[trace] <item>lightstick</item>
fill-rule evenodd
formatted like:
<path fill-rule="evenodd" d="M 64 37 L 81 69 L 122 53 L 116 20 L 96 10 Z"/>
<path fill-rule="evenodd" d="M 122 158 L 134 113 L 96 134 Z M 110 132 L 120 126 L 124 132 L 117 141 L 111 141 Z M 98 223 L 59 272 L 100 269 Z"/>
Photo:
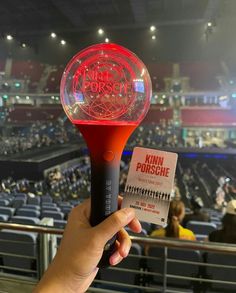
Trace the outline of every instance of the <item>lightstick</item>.
<path fill-rule="evenodd" d="M 118 209 L 119 176 L 120 162 L 122 152 L 127 140 L 131 134 L 145 116 L 149 108 L 151 95 L 151 81 L 147 70 L 144 64 L 137 56 L 127 49 L 121 46 L 114 44 L 98 44 L 89 47 L 76 54 L 71 60 L 66 67 L 62 77 L 60 89 L 61 101 L 65 112 L 70 120 L 81 132 L 86 142 L 90 152 L 91 168 L 91 211 L 90 222 L 92 226 L 97 225 L 112 213 Z M 116 236 L 105 245 L 103 256 L 99 264 L 100 268 L 109 264 L 109 258 L 115 249 Z"/>

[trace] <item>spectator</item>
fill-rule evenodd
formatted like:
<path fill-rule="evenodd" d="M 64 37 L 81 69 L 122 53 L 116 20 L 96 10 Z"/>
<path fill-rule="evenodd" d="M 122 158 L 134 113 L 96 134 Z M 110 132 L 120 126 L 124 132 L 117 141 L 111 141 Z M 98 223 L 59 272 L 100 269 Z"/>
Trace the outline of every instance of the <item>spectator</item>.
<path fill-rule="evenodd" d="M 183 226 L 185 227 L 188 222 L 191 221 L 201 221 L 208 222 L 210 221 L 210 217 L 208 213 L 203 211 L 202 212 L 203 205 L 204 207 L 202 199 L 198 196 L 193 196 L 191 199 L 191 203 L 192 213 L 188 214 L 186 214 L 183 220 Z"/>
<path fill-rule="evenodd" d="M 188 240 L 196 240 L 196 238 L 194 234 L 191 230 L 184 228 L 180 225 L 184 217 L 185 213 L 185 207 L 183 202 L 178 200 L 174 200 L 172 201 L 171 201 L 169 210 L 167 226 L 165 228 L 161 228 L 156 230 L 152 232 L 150 236 L 153 237 L 170 237 Z"/>
<path fill-rule="evenodd" d="M 227 205 L 226 209 L 226 213 L 222 219 L 222 229 L 214 231 L 210 233 L 208 239 L 213 242 L 231 243 L 236 244 L 236 200 L 231 200 Z"/>

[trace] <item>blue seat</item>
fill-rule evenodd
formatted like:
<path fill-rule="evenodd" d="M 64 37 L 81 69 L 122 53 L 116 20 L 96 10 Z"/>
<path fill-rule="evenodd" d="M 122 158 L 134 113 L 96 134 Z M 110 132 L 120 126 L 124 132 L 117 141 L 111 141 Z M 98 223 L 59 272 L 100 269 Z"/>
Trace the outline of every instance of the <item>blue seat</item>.
<path fill-rule="evenodd" d="M 40 210 L 41 207 L 39 205 L 25 204 L 20 208 L 27 209 Z"/>
<path fill-rule="evenodd" d="M 47 210 L 43 210 L 41 213 L 41 218 L 47 217 L 48 218 L 52 218 L 56 220 L 63 220 L 64 218 L 64 214 L 62 212 L 54 211 Z"/>
<path fill-rule="evenodd" d="M 31 205 L 40 205 L 40 199 L 42 199 L 38 196 L 34 197 L 28 197 L 27 203 Z"/>
<path fill-rule="evenodd" d="M 167 275 L 175 275 L 181 277 L 197 277 L 198 275 L 200 266 L 197 263 L 201 263 L 201 256 L 199 251 L 190 250 L 174 249 L 167 249 Z M 164 265 L 164 257 L 165 253 L 164 248 L 156 247 L 150 247 L 148 252 L 148 256 L 159 258 L 157 259 L 147 259 L 147 266 L 150 271 L 163 275 Z M 167 284 L 173 286 L 179 286 L 187 288 L 194 287 L 195 283 L 189 280 L 182 280 L 174 277 L 167 279 Z M 154 276 L 152 280 L 155 283 L 161 284 L 163 281 L 163 276 Z M 196 262 L 197 264 L 180 263 L 177 261 L 183 261 Z"/>
<path fill-rule="evenodd" d="M 47 203 L 42 203 L 42 207 L 48 206 L 53 207 L 57 207 L 57 204 L 55 203 L 45 202 Z"/>
<path fill-rule="evenodd" d="M 67 221 L 63 220 L 56 220 L 54 219 L 53 223 L 54 221 L 54 227 L 62 229 L 64 229 L 66 225 Z"/>
<path fill-rule="evenodd" d="M 204 235 L 207 236 L 213 231 L 217 229 L 217 226 L 213 223 L 204 222 L 196 221 L 189 221 L 186 226 L 186 228 L 190 229 L 192 231 L 196 234 Z"/>
<path fill-rule="evenodd" d="M 52 197 L 48 195 L 44 195 L 42 196 L 41 197 L 41 203 L 52 203 L 53 201 Z"/>
<path fill-rule="evenodd" d="M 16 215 L 20 216 L 31 217 L 36 217 L 36 218 L 40 217 L 40 211 L 31 209 L 21 208 L 22 209 L 18 209 L 16 213 Z"/>
<path fill-rule="evenodd" d="M 111 266 L 110 268 L 102 269 L 99 270 L 100 274 L 101 280 L 109 281 L 113 283 L 121 283 L 131 285 L 139 285 L 141 272 L 140 270 L 140 273 L 136 272 L 119 271 L 114 269 Z M 123 259 L 123 261 L 116 266 L 117 268 L 121 269 L 130 269 L 139 271 L 140 269 L 140 262 L 141 248 L 139 244 L 133 243 L 129 254 L 127 258 Z M 120 288 L 120 291 L 122 291 L 122 288 Z"/>
<path fill-rule="evenodd" d="M 18 216 L 13 216 L 11 219 L 11 222 L 20 224 L 31 225 L 36 225 L 40 223 L 40 219 L 35 217 Z"/>
<path fill-rule="evenodd" d="M 6 199 L 4 199 L 0 198 L 0 206 L 8 206 L 9 205 L 9 201 Z"/>
<path fill-rule="evenodd" d="M 5 214 L 0 214 L 0 221 L 6 222 L 7 220 L 8 222 L 9 216 Z"/>
<path fill-rule="evenodd" d="M 220 268 L 215 266 L 207 266 L 206 268 L 206 272 L 207 278 L 209 278 L 213 280 L 209 287 L 213 290 L 217 290 L 217 292 L 236 292 L 236 260 L 236 255 L 210 253 L 206 253 L 206 262 L 209 264 L 216 264 L 220 265 L 229 266 L 229 267 Z M 235 283 L 235 284 L 220 284 L 215 281 L 217 280 L 233 282 Z"/>
<path fill-rule="evenodd" d="M 140 222 L 142 227 L 142 229 L 146 230 L 148 234 L 150 232 L 151 228 L 151 224 L 147 222 Z"/>
<path fill-rule="evenodd" d="M 65 207 L 61 207 L 61 211 L 66 215 L 68 215 L 71 211 L 73 207 L 67 206 L 63 206 Z"/>
<path fill-rule="evenodd" d="M 62 207 L 72 207 L 72 205 L 68 202 L 61 202 L 57 204 L 59 205 L 57 206 Z"/>
<path fill-rule="evenodd" d="M 6 272 L 16 272 L 16 270 L 19 274 L 21 269 L 28 270 L 32 270 L 36 271 L 37 246 L 37 233 L 32 233 L 17 231 L 5 230 L 5 229 L 0 232 L 0 253 L 2 256 L 3 267 L 4 266 L 8 267 L 3 270 Z M 4 253 L 12 254 L 12 256 L 2 254 Z M 27 271 L 22 272 L 24 276 Z M 21 257 L 26 256 L 27 258 Z"/>
<path fill-rule="evenodd" d="M 22 198 L 27 199 L 27 195 L 24 193 L 15 193 L 14 196 L 16 198 Z"/>
<path fill-rule="evenodd" d="M 48 210 L 60 212 L 62 210 L 58 207 L 52 206 L 47 206 L 43 205 L 42 208 L 42 212 L 44 210 Z"/>
<path fill-rule="evenodd" d="M 26 204 L 27 199 L 22 197 L 23 198 L 15 198 L 12 202 L 12 207 L 16 208 L 16 209 L 20 208 L 25 204 Z"/>
<path fill-rule="evenodd" d="M 15 208 L 7 207 L 0 207 L 0 214 L 9 215 L 7 216 L 12 217 L 13 216 L 15 212 Z"/>

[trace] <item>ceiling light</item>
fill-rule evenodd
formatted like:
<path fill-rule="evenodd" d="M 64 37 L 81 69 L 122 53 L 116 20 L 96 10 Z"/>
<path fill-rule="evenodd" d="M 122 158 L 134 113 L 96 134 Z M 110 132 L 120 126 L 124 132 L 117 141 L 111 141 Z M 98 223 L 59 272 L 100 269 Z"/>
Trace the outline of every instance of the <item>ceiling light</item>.
<path fill-rule="evenodd" d="M 56 36 L 56 33 L 52 32 L 51 35 L 52 38 L 56 38 L 57 34 Z"/>
<path fill-rule="evenodd" d="M 109 38 L 105 38 L 105 42 L 108 43 L 109 42 Z"/>
<path fill-rule="evenodd" d="M 104 33 L 104 30 L 101 28 L 98 29 L 98 34 L 101 35 L 105 34 Z"/>
<path fill-rule="evenodd" d="M 209 27 L 213 26 L 212 25 L 212 22 L 208 22 L 207 25 Z"/>
<path fill-rule="evenodd" d="M 7 40 L 12 40 L 14 38 L 10 35 L 8 35 L 6 36 Z"/>
<path fill-rule="evenodd" d="M 151 27 L 150 25 L 150 31 L 152 31 L 152 32 L 156 30 L 156 27 L 152 25 Z"/>
<path fill-rule="evenodd" d="M 62 40 L 60 41 L 61 45 L 65 45 L 66 43 L 66 41 L 64 40 Z"/>
<path fill-rule="evenodd" d="M 156 38 L 156 36 L 154 34 L 152 37 L 152 40 L 155 40 Z"/>

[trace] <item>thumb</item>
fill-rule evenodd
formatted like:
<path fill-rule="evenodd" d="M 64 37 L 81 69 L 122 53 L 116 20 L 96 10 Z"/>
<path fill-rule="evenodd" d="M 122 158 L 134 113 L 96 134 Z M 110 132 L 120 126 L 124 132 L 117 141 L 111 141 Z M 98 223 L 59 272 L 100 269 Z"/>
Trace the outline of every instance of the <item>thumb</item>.
<path fill-rule="evenodd" d="M 96 226 L 96 229 L 99 234 L 102 235 L 102 239 L 104 243 L 104 244 L 109 240 L 125 226 L 131 222 L 135 217 L 135 213 L 134 209 L 130 208 L 125 208 L 115 212 L 102 222 Z"/>

